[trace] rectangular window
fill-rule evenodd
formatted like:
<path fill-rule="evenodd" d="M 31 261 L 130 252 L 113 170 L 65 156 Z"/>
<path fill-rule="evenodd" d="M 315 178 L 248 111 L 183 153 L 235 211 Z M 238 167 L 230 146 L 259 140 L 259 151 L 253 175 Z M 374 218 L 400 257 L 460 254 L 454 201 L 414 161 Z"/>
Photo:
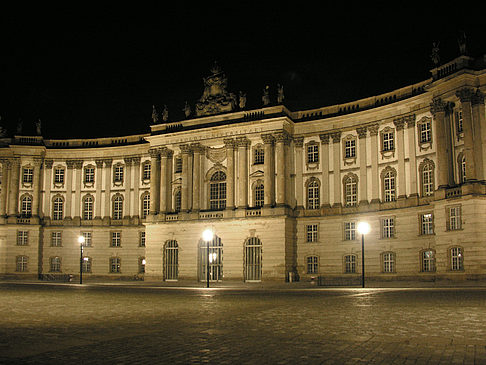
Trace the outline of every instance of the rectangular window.
<path fill-rule="evenodd" d="M 311 256 L 307 257 L 307 273 L 310 274 L 317 274 L 318 272 L 318 257 L 316 256 Z"/>
<path fill-rule="evenodd" d="M 383 151 L 390 151 L 394 150 L 394 132 L 392 131 L 388 132 L 384 132 L 382 135 L 383 145 Z"/>
<path fill-rule="evenodd" d="M 175 159 L 175 173 L 181 173 L 182 171 L 182 158 L 178 157 L 176 158 Z"/>
<path fill-rule="evenodd" d="M 264 149 L 260 148 L 256 148 L 254 151 L 254 164 L 264 164 Z"/>
<path fill-rule="evenodd" d="M 62 246 L 62 232 L 58 231 L 54 231 L 56 232 L 51 232 L 51 246 L 54 247 L 58 247 Z"/>
<path fill-rule="evenodd" d="M 456 125 L 457 132 L 458 134 L 463 133 L 463 120 L 462 111 L 460 110 L 455 113 Z"/>
<path fill-rule="evenodd" d="M 145 162 L 143 165 L 143 180 L 150 180 L 151 176 L 151 164 L 149 162 Z"/>
<path fill-rule="evenodd" d="M 28 231 L 25 231 L 21 230 L 17 232 L 17 245 L 20 246 L 27 246 L 28 244 Z"/>
<path fill-rule="evenodd" d="M 50 258 L 50 272 L 61 272 L 61 259 L 58 257 L 54 257 Z"/>
<path fill-rule="evenodd" d="M 33 181 L 33 169 L 29 167 L 24 167 L 23 170 L 22 179 L 23 183 L 32 183 Z"/>
<path fill-rule="evenodd" d="M 451 207 L 447 207 L 448 215 L 448 230 L 459 230 L 462 228 L 461 211 L 461 206 L 455 206 Z"/>
<path fill-rule="evenodd" d="M 345 273 L 356 273 L 356 256 L 354 255 L 346 255 L 345 258 Z"/>
<path fill-rule="evenodd" d="M 435 252 L 431 250 L 426 250 L 428 251 L 422 251 L 422 271 L 425 272 L 435 272 Z"/>
<path fill-rule="evenodd" d="M 121 271 L 121 262 L 120 258 L 110 258 L 110 272 L 113 273 L 120 273 Z"/>
<path fill-rule="evenodd" d="M 344 240 L 350 241 L 351 240 L 355 240 L 356 238 L 356 223 L 354 222 L 345 222 L 344 225 Z"/>
<path fill-rule="evenodd" d="M 83 232 L 80 234 L 84 237 L 84 241 L 83 246 L 86 247 L 91 247 L 92 245 L 92 232 Z"/>
<path fill-rule="evenodd" d="M 393 273 L 395 269 L 395 258 L 394 253 L 389 252 L 383 254 L 383 272 L 386 273 Z"/>
<path fill-rule="evenodd" d="M 146 234 L 145 236 L 145 231 L 141 231 L 143 232 L 140 232 L 140 236 L 139 245 L 141 247 L 145 247 L 145 240 Z"/>
<path fill-rule="evenodd" d="M 82 270 L 83 273 L 91 273 L 92 267 L 92 262 L 91 258 L 87 257 L 83 257 Z"/>
<path fill-rule="evenodd" d="M 451 261 L 451 270 L 454 271 L 459 271 L 463 270 L 463 258 L 462 249 L 459 247 L 454 247 L 450 249 Z"/>
<path fill-rule="evenodd" d="M 111 247 L 121 247 L 121 232 L 112 232 L 111 235 Z"/>
<path fill-rule="evenodd" d="M 85 167 L 84 172 L 84 182 L 87 183 L 94 183 L 95 177 L 95 168 L 91 166 L 87 166 L 89 167 Z"/>
<path fill-rule="evenodd" d="M 306 225 L 306 228 L 307 242 L 317 242 L 318 238 L 318 224 L 308 224 L 310 225 Z"/>
<path fill-rule="evenodd" d="M 60 184 L 64 183 L 64 168 L 60 167 L 59 168 L 55 168 L 54 173 L 54 183 Z"/>
<path fill-rule="evenodd" d="M 433 228 L 433 215 L 430 213 L 425 213 L 427 214 L 423 214 L 420 216 L 421 228 L 421 234 L 424 235 L 430 235 L 434 233 Z"/>
<path fill-rule="evenodd" d="M 25 256 L 18 256 L 16 259 L 16 271 L 19 272 L 27 272 L 28 270 L 28 258 Z"/>
<path fill-rule="evenodd" d="M 312 144 L 307 146 L 307 162 L 310 163 L 318 163 L 319 161 L 319 146 L 316 144 Z"/>
<path fill-rule="evenodd" d="M 354 139 L 350 139 L 345 141 L 345 158 L 351 158 L 356 157 L 356 140 Z"/>
<path fill-rule="evenodd" d="M 431 140 L 431 126 L 430 122 L 424 122 L 420 124 L 420 143 L 424 143 L 432 141 Z"/>
<path fill-rule="evenodd" d="M 120 165 L 118 165 L 114 167 L 114 182 L 121 183 L 123 182 L 124 172 L 124 167 Z"/>
<path fill-rule="evenodd" d="M 381 224 L 382 228 L 381 230 L 382 236 L 380 237 L 385 238 L 391 238 L 395 236 L 395 222 L 393 217 L 389 217 L 387 218 L 382 218 L 381 220 Z"/>

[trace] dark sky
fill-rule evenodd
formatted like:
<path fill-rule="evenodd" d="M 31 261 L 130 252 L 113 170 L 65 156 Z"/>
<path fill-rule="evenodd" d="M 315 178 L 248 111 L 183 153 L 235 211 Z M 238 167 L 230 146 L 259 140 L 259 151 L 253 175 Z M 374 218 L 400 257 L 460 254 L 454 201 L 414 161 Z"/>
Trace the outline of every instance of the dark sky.
<path fill-rule="evenodd" d="M 218 62 L 228 77 L 228 90 L 237 94 L 240 89 L 247 93 L 249 108 L 260 107 L 262 88 L 268 84 L 275 93 L 277 83 L 284 84 L 286 105 L 293 110 L 331 105 L 390 91 L 428 78 L 431 67 L 430 55 L 433 41 L 440 41 L 441 58 L 445 63 L 458 55 L 457 38 L 460 30 L 465 30 L 469 52 L 473 55 L 486 54 L 486 28 L 470 7 L 460 6 L 472 12 L 464 16 L 455 9 L 447 9 L 446 15 L 435 12 L 422 13 L 410 4 L 401 8 L 392 9 L 378 6 L 359 9 L 348 3 L 341 7 L 332 6 L 301 5 L 308 2 L 281 2 L 273 4 L 230 2 L 231 6 L 215 3 L 195 6 L 190 2 L 179 1 L 178 5 L 138 8 L 100 8 L 99 4 L 84 5 L 80 8 L 56 6 L 35 9 L 29 6 L 2 12 L 1 24 L 0 91 L 0 107 L 1 123 L 10 134 L 14 132 L 18 119 L 22 117 L 25 133 L 32 131 L 35 120 L 41 118 L 44 138 L 70 138 L 114 136 L 149 132 L 152 104 L 168 107 L 170 120 L 183 119 L 182 108 L 186 100 L 193 106 L 203 92 L 202 78 L 208 75 L 214 61 Z"/>

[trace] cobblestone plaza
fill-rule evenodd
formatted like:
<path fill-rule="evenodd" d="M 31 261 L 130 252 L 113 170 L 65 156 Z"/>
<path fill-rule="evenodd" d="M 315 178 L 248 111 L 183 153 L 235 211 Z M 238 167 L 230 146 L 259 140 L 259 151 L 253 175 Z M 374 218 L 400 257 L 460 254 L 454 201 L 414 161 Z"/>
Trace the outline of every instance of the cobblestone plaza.
<path fill-rule="evenodd" d="M 284 288 L 184 288 L 152 287 L 148 285 L 99 285 L 2 283 L 0 290 L 0 364 L 149 364 L 177 364 L 200 363 L 229 364 L 369 364 L 486 364 L 486 330 L 484 323 L 486 312 L 486 288 L 356 289 Z"/>

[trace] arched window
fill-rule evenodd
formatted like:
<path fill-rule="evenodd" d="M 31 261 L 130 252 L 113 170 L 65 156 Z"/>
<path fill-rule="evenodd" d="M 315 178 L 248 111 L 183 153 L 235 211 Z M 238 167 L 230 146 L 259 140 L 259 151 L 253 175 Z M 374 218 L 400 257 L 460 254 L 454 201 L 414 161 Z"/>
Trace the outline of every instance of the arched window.
<path fill-rule="evenodd" d="M 209 281 L 221 281 L 223 277 L 223 245 L 220 238 L 216 234 L 213 238 L 213 240 L 208 243 L 201 239 L 199 242 L 199 281 L 207 281 L 208 265 L 209 267 Z M 209 259 L 209 265 L 207 264 Z"/>
<path fill-rule="evenodd" d="M 86 220 L 91 220 L 93 219 L 94 199 L 91 195 L 86 195 L 83 199 L 83 219 Z"/>
<path fill-rule="evenodd" d="M 250 237 L 245 241 L 244 248 L 245 249 L 244 254 L 245 255 L 244 260 L 245 263 L 244 268 L 244 277 L 245 281 L 261 281 L 262 267 L 262 244 L 259 238 L 255 237 Z"/>
<path fill-rule="evenodd" d="M 174 193 L 174 208 L 175 212 L 179 212 L 181 209 L 181 188 L 177 188 Z"/>
<path fill-rule="evenodd" d="M 259 181 L 255 184 L 254 191 L 254 206 L 257 207 L 263 207 L 264 203 L 264 186 L 262 182 L 260 181 Z"/>
<path fill-rule="evenodd" d="M 115 220 L 121 220 L 123 217 L 123 197 L 120 195 L 115 195 L 113 199 L 113 213 L 112 218 Z"/>
<path fill-rule="evenodd" d="M 57 221 L 63 219 L 63 213 L 64 201 L 62 197 L 61 196 L 57 196 L 53 198 L 52 213 L 52 219 Z"/>
<path fill-rule="evenodd" d="M 144 193 L 142 196 L 142 205 L 141 203 L 142 209 L 141 214 L 141 218 L 144 219 L 150 214 L 150 194 L 148 193 Z"/>
<path fill-rule="evenodd" d="M 25 218 L 31 217 L 32 213 L 32 197 L 29 195 L 23 195 L 21 199 L 21 212 L 20 212 L 22 217 L 27 217 Z"/>
<path fill-rule="evenodd" d="M 319 182 L 316 178 L 312 178 L 308 181 L 307 186 L 307 209 L 319 209 L 320 205 L 320 193 Z"/>
<path fill-rule="evenodd" d="M 396 199 L 396 173 L 394 169 L 388 167 L 382 171 L 382 176 L 383 196 L 383 200 L 384 202 L 388 202 L 395 201 Z"/>
<path fill-rule="evenodd" d="M 420 165 L 419 167 L 421 180 L 422 196 L 429 196 L 433 194 L 434 190 L 434 162 L 426 158 Z"/>
<path fill-rule="evenodd" d="M 356 206 L 357 202 L 357 187 L 358 179 L 356 175 L 352 174 L 349 174 L 344 177 L 343 181 L 344 189 L 344 197 L 345 205 L 348 206 Z"/>
<path fill-rule="evenodd" d="M 211 177 L 209 187 L 209 205 L 211 210 L 218 210 L 226 208 L 226 174 L 222 171 L 216 171 Z"/>
<path fill-rule="evenodd" d="M 176 240 L 167 240 L 164 246 L 164 255 L 163 260 L 164 268 L 163 266 L 164 274 L 164 280 L 168 281 L 171 280 L 178 280 L 178 244 Z"/>

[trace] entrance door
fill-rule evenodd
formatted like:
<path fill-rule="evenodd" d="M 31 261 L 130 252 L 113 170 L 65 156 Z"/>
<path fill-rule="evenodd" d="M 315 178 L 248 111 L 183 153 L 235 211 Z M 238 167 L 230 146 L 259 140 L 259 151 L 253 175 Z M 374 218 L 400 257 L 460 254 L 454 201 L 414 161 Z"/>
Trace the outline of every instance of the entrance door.
<path fill-rule="evenodd" d="M 202 240 L 199 241 L 199 266 L 198 270 L 199 274 L 199 281 L 207 281 L 208 259 L 209 261 L 209 280 L 214 282 L 222 280 L 223 276 L 223 247 L 220 237 L 214 236 L 213 240 L 209 242 L 209 253 L 208 250 L 208 243 Z"/>

